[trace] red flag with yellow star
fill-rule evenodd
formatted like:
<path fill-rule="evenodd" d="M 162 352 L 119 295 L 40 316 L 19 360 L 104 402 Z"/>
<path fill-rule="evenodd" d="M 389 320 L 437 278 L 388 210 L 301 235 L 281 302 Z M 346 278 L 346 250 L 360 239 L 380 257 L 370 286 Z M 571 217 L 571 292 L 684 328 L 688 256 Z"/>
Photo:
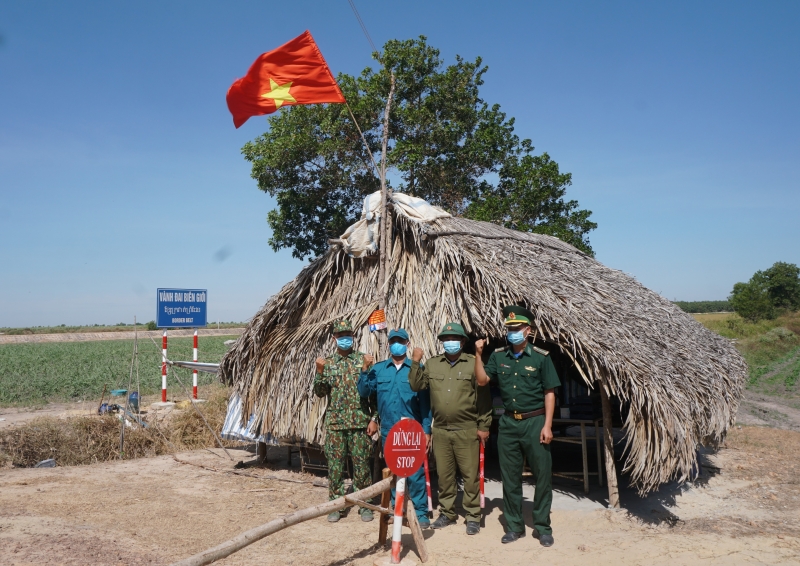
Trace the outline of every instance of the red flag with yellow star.
<path fill-rule="evenodd" d="M 246 76 L 235 81 L 229 89 L 226 98 L 236 129 L 245 123 L 250 117 L 272 113 L 283 106 L 302 104 L 331 103 L 346 103 L 345 99 L 334 77 L 309 31 L 304 33 L 275 50 L 262 54 L 251 66 Z"/>

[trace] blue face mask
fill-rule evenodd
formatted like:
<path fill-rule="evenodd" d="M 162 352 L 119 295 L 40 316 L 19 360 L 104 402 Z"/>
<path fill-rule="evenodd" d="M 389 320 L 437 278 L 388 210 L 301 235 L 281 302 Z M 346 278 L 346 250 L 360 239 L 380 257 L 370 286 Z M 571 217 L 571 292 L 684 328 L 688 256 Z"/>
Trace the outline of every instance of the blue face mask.
<path fill-rule="evenodd" d="M 508 331 L 507 336 L 508 341 L 513 345 L 517 345 L 525 341 L 524 333 L 521 329 L 517 331 Z"/>
<path fill-rule="evenodd" d="M 338 348 L 345 351 L 351 349 L 353 345 L 353 336 L 345 336 L 336 339 L 337 344 Z"/>
<path fill-rule="evenodd" d="M 453 355 L 457 353 L 462 349 L 461 345 L 461 341 L 455 340 L 443 341 L 443 345 L 445 353 Z"/>
<path fill-rule="evenodd" d="M 407 350 L 407 345 L 397 342 L 393 342 L 395 343 L 390 344 L 390 353 L 394 356 L 402 356 L 406 354 Z"/>

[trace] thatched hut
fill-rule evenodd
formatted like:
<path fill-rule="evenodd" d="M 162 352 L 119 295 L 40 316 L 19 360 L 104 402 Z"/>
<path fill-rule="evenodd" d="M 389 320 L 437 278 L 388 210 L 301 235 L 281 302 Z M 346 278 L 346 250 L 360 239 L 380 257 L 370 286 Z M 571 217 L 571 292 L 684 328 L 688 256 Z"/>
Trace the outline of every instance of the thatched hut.
<path fill-rule="evenodd" d="M 609 396 L 626 406 L 624 428 L 627 439 L 625 469 L 642 493 L 668 481 L 691 478 L 699 445 L 719 442 L 733 423 L 748 370 L 743 359 L 729 341 L 708 330 L 670 302 L 622 272 L 610 268 L 555 237 L 514 231 L 489 223 L 451 217 L 425 222 L 413 219 L 395 207 L 390 269 L 386 280 L 388 325 L 408 329 L 413 345 L 422 347 L 428 357 L 439 352 L 435 334 L 444 322 L 458 319 L 473 337 L 504 337 L 500 309 L 507 304 L 523 305 L 535 314 L 536 341 L 568 359 L 589 388 L 604 387 Z M 267 302 L 223 360 L 219 369 L 222 380 L 238 389 L 246 409 L 254 413 L 259 429 L 276 437 L 318 443 L 323 441 L 324 401 L 313 396 L 314 358 L 331 353 L 329 328 L 333 320 L 346 315 L 359 327 L 354 342 L 361 351 L 378 354 L 378 340 L 365 323 L 379 303 L 377 256 L 353 258 L 336 243 Z"/>

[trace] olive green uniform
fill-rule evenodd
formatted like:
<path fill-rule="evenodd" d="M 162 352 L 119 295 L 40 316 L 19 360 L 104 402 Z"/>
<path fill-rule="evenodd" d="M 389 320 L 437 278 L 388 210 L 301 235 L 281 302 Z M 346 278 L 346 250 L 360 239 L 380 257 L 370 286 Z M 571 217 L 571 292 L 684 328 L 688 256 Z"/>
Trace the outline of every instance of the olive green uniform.
<path fill-rule="evenodd" d="M 418 362 L 412 362 L 409 378 L 411 389 L 415 391 L 429 389 L 433 416 L 432 434 L 433 450 L 436 461 L 439 485 L 439 501 L 441 513 L 451 520 L 456 520 L 455 503 L 457 492 L 456 474 L 459 470 L 464 480 L 464 494 L 462 502 L 468 521 L 480 522 L 481 515 L 479 494 L 479 441 L 477 430 L 490 431 L 492 407 L 489 386 L 477 386 L 474 371 L 474 356 L 462 353 L 452 365 L 445 355 L 432 358 L 422 368 Z"/>
<path fill-rule="evenodd" d="M 355 491 L 371 486 L 370 458 L 373 444 L 365 432 L 371 417 L 375 413 L 374 400 L 363 398 L 358 394 L 357 385 L 363 363 L 364 353 L 353 351 L 348 355 L 343 357 L 337 352 L 333 356 L 326 358 L 323 373 L 315 375 L 314 386 L 314 393 L 320 397 L 330 396 L 325 416 L 326 439 L 324 448 L 329 470 L 329 499 L 335 499 L 345 495 L 345 489 L 342 477 L 348 455 L 353 459 L 353 482 Z"/>
<path fill-rule="evenodd" d="M 517 421 L 513 416 L 543 409 L 545 390 L 560 386 L 560 382 L 554 366 L 546 352 L 527 344 L 517 359 L 510 347 L 492 353 L 484 369 L 492 382 L 499 387 L 505 411 L 499 422 L 498 448 L 503 486 L 504 514 L 509 531 L 524 533 L 525 528 L 521 510 L 522 502 L 522 481 L 523 463 L 526 458 L 533 473 L 536 485 L 533 506 L 533 523 L 539 534 L 552 534 L 550 523 L 550 511 L 552 500 L 552 465 L 550 445 L 540 443 L 540 434 L 545 422 L 545 414 Z"/>

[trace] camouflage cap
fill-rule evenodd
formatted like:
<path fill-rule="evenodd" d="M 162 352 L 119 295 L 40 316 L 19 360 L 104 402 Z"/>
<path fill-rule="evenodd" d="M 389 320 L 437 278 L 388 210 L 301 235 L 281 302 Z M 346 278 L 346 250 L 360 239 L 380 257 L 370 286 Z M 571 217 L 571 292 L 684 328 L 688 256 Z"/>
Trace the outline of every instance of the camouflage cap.
<path fill-rule="evenodd" d="M 506 326 L 522 324 L 530 325 L 535 316 L 528 310 L 523 307 L 515 305 L 511 305 L 503 308 L 503 315 L 505 318 L 504 323 Z"/>
<path fill-rule="evenodd" d="M 346 332 L 352 332 L 353 330 L 351 322 L 347 319 L 342 318 L 338 320 L 333 323 L 332 330 L 333 333 Z"/>

